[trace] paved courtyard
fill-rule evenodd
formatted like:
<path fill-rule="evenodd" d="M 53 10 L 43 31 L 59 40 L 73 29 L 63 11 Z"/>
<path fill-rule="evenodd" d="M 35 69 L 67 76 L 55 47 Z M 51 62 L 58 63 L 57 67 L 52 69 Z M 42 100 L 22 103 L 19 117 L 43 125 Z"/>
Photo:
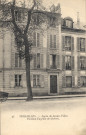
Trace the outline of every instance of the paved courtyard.
<path fill-rule="evenodd" d="M 1 135 L 37 135 L 35 134 L 40 135 L 86 135 L 86 97 L 74 97 L 72 98 L 66 98 L 48 99 L 34 99 L 33 101 L 27 102 L 24 100 L 7 100 L 6 102 L 2 102 L 1 105 Z"/>

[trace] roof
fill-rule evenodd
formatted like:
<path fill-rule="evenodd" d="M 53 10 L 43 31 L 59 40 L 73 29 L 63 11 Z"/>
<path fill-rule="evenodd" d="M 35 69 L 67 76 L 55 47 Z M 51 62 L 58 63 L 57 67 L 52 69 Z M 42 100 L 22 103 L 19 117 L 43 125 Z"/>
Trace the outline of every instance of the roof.
<path fill-rule="evenodd" d="M 84 23 L 80 22 L 81 23 L 73 22 L 73 19 L 70 17 L 64 17 L 66 18 L 61 18 L 61 20 L 62 24 L 61 22 L 62 28 L 69 30 L 69 29 L 72 30 L 70 29 L 74 30 L 78 30 L 79 32 L 79 30 L 84 31 L 86 31 L 86 25 Z M 73 23 L 73 28 L 69 28 L 63 25 L 64 20 L 71 20 Z"/>

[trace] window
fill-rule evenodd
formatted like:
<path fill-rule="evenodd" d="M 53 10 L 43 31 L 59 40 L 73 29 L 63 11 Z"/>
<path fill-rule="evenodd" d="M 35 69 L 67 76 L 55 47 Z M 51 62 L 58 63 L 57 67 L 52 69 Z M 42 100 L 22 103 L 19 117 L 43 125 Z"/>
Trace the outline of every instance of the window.
<path fill-rule="evenodd" d="M 50 48 L 56 48 L 56 35 L 50 35 Z"/>
<path fill-rule="evenodd" d="M 70 28 L 74 27 L 73 26 L 73 22 L 69 20 L 66 20 L 66 26 Z"/>
<path fill-rule="evenodd" d="M 22 61 L 19 57 L 18 53 L 15 53 L 15 67 L 22 67 Z"/>
<path fill-rule="evenodd" d="M 50 68 L 55 69 L 56 69 L 56 55 L 50 55 Z"/>
<path fill-rule="evenodd" d="M 71 56 L 65 56 L 65 64 L 66 70 L 71 70 Z"/>
<path fill-rule="evenodd" d="M 35 25 L 39 25 L 40 20 L 39 19 L 39 15 L 36 14 L 33 18 L 34 22 Z"/>
<path fill-rule="evenodd" d="M 80 68 L 81 70 L 85 70 L 86 68 L 86 57 L 82 57 L 81 55 L 80 60 Z"/>
<path fill-rule="evenodd" d="M 71 37 L 66 36 L 65 39 L 65 50 L 71 50 Z"/>
<path fill-rule="evenodd" d="M 66 87 L 72 87 L 72 76 L 66 76 Z"/>
<path fill-rule="evenodd" d="M 33 37 L 33 46 L 40 47 L 40 33 L 38 33 L 34 32 Z"/>
<path fill-rule="evenodd" d="M 80 51 L 85 51 L 85 39 L 81 38 L 80 39 Z"/>
<path fill-rule="evenodd" d="M 21 11 L 15 11 L 15 20 L 17 21 L 21 21 Z"/>
<path fill-rule="evenodd" d="M 21 82 L 22 78 L 21 77 L 23 76 L 19 75 L 15 75 L 15 87 L 20 87 L 21 86 Z"/>
<path fill-rule="evenodd" d="M 81 76 L 81 87 L 86 87 L 86 76 Z"/>
<path fill-rule="evenodd" d="M 43 56 L 40 57 L 40 53 L 38 53 L 34 55 L 34 68 L 40 68 L 41 64 L 41 60 L 43 59 L 39 59 Z"/>
<path fill-rule="evenodd" d="M 62 50 L 71 51 L 75 50 L 74 49 L 74 37 L 68 36 L 62 36 Z"/>
<path fill-rule="evenodd" d="M 77 38 L 77 47 L 78 51 L 85 52 L 85 38 Z"/>
<path fill-rule="evenodd" d="M 33 87 L 40 87 L 40 75 L 33 75 Z"/>
<path fill-rule="evenodd" d="M 54 17 L 50 17 L 50 25 L 51 27 L 55 27 L 56 26 L 55 22 L 56 24 L 56 18 Z"/>

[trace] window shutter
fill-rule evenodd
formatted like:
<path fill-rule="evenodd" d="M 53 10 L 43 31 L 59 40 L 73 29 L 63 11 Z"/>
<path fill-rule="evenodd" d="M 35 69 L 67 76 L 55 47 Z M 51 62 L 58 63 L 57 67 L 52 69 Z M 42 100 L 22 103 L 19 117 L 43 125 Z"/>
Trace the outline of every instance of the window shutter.
<path fill-rule="evenodd" d="M 77 65 L 79 71 L 80 69 L 80 56 L 77 56 Z"/>
<path fill-rule="evenodd" d="M 50 35 L 50 48 L 52 48 L 52 35 Z"/>
<path fill-rule="evenodd" d="M 57 69 L 60 69 L 60 57 L 61 56 L 57 55 Z"/>
<path fill-rule="evenodd" d="M 50 63 L 50 69 L 52 66 L 52 55 L 50 55 L 50 61 L 49 59 Z"/>
<path fill-rule="evenodd" d="M 34 32 L 33 35 L 33 46 L 36 46 L 36 32 Z"/>
<path fill-rule="evenodd" d="M 33 69 L 34 67 L 34 57 L 33 57 L 30 62 L 30 69 Z"/>
<path fill-rule="evenodd" d="M 44 60 L 43 56 L 45 55 L 41 54 L 40 57 L 41 55 L 40 62 L 40 67 L 43 68 L 43 62 L 44 64 L 43 58 Z"/>
<path fill-rule="evenodd" d="M 62 36 L 62 50 L 65 50 L 65 36 Z"/>
<path fill-rule="evenodd" d="M 44 75 L 41 75 L 41 87 L 44 87 Z"/>
<path fill-rule="evenodd" d="M 85 39 L 85 53 L 86 51 L 86 37 Z"/>
<path fill-rule="evenodd" d="M 23 76 L 22 83 L 23 81 L 23 87 L 27 88 L 25 87 L 27 87 L 26 76 L 24 73 Z"/>
<path fill-rule="evenodd" d="M 62 56 L 62 69 L 65 70 L 65 56 Z"/>
<path fill-rule="evenodd" d="M 81 85 L 81 79 L 79 75 L 78 80 L 78 87 L 82 86 Z"/>
<path fill-rule="evenodd" d="M 80 51 L 80 38 L 77 38 L 77 51 Z"/>
<path fill-rule="evenodd" d="M 74 50 L 74 37 L 71 37 L 71 46 L 73 52 Z"/>
<path fill-rule="evenodd" d="M 22 59 L 19 58 L 19 67 L 22 67 Z"/>
<path fill-rule="evenodd" d="M 37 68 L 36 56 L 36 54 L 34 54 L 34 68 Z"/>
<path fill-rule="evenodd" d="M 33 86 L 33 75 L 30 75 L 31 85 L 32 88 Z"/>
<path fill-rule="evenodd" d="M 37 33 L 37 47 L 41 46 L 40 45 L 40 35 L 41 34 Z"/>
<path fill-rule="evenodd" d="M 50 66 L 50 56 L 51 55 L 47 54 L 47 67 L 49 70 Z"/>
<path fill-rule="evenodd" d="M 15 53 L 13 51 L 11 56 L 12 62 L 12 67 L 15 67 Z"/>
<path fill-rule="evenodd" d="M 10 86 L 11 88 L 15 87 L 15 76 L 14 75 L 10 75 Z"/>
<path fill-rule="evenodd" d="M 54 48 L 56 48 L 56 35 L 54 35 Z"/>
<path fill-rule="evenodd" d="M 15 67 L 18 67 L 18 55 L 19 54 L 15 53 Z"/>
<path fill-rule="evenodd" d="M 75 78 L 76 77 L 72 76 L 72 87 L 75 87 Z"/>
<path fill-rule="evenodd" d="M 65 88 L 66 86 L 66 76 L 64 74 L 62 77 L 62 87 Z"/>
<path fill-rule="evenodd" d="M 73 71 L 74 69 L 74 56 L 72 56 L 71 59 L 71 65 Z"/>

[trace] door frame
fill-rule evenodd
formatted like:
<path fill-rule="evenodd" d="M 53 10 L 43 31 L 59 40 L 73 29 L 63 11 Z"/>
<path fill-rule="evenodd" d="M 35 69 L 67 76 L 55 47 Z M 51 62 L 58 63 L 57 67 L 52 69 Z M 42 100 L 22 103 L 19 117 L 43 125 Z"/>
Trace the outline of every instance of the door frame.
<path fill-rule="evenodd" d="M 48 94 L 51 95 L 58 95 L 59 93 L 59 77 L 58 73 L 52 73 L 48 74 Z M 51 93 L 50 90 L 50 76 L 53 75 L 57 76 L 57 93 Z"/>

